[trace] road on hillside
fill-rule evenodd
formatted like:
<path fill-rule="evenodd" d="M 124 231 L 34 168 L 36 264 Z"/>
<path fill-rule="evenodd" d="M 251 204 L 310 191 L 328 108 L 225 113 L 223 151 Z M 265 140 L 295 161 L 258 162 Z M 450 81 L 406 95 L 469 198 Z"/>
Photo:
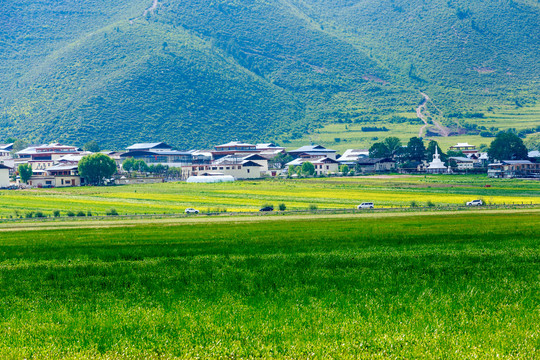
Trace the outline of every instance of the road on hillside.
<path fill-rule="evenodd" d="M 427 112 L 427 104 L 432 101 L 429 96 L 421 91 L 421 94 L 424 98 L 416 110 L 417 117 L 421 119 L 424 123 L 419 132 L 418 137 L 423 138 L 424 131 L 429 124 L 427 117 L 423 112 Z M 450 133 L 450 130 L 434 119 L 432 119 L 433 123 L 443 137 L 448 137 Z"/>

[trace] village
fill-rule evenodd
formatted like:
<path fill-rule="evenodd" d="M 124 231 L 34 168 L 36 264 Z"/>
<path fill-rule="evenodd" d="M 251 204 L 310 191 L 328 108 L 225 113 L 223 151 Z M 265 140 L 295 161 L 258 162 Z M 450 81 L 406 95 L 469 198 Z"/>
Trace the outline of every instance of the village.
<path fill-rule="evenodd" d="M 121 151 L 98 151 L 114 160 L 117 172 L 103 183 L 118 185 L 180 181 L 205 183 L 277 177 L 285 178 L 365 175 L 385 173 L 420 174 L 476 174 L 486 173 L 493 178 L 540 178 L 540 151 L 528 151 L 528 159 L 490 160 L 487 152 L 480 152 L 473 144 L 459 143 L 449 148 L 447 154 L 443 154 L 435 141 L 425 149 L 420 139 L 414 137 L 407 146 L 397 145 L 393 149 L 381 151 L 377 143 L 370 149 L 349 149 L 339 155 L 336 151 L 314 143 L 293 150 L 271 143 L 253 144 L 235 141 L 216 146 L 210 150 L 180 151 L 163 142 L 136 143 Z M 92 152 L 79 147 L 55 143 L 31 146 L 18 151 L 13 150 L 13 144 L 0 144 L 0 188 L 16 189 L 23 187 L 43 188 L 80 186 L 89 184 L 79 173 L 79 162 Z M 28 169 L 27 175 L 21 177 L 21 167 Z"/>

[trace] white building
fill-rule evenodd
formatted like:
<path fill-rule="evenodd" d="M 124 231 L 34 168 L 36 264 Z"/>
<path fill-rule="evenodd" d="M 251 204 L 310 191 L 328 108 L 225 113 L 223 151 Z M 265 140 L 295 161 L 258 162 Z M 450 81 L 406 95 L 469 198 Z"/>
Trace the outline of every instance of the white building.
<path fill-rule="evenodd" d="M 182 167 L 182 179 L 187 179 L 193 176 L 229 175 L 234 177 L 236 179 L 257 179 L 262 177 L 261 165 L 249 160 L 241 163 L 231 163 L 227 162 L 207 164 L 195 164 Z"/>
<path fill-rule="evenodd" d="M 448 171 L 447 167 L 446 167 L 442 161 L 441 162 L 440 156 L 438 153 L 438 149 L 439 148 L 435 147 L 435 152 L 433 156 L 433 161 L 429 163 L 429 165 L 426 170 L 427 173 L 444 173 Z"/>
<path fill-rule="evenodd" d="M 10 176 L 9 178 L 10 167 L 7 166 L 3 164 L 0 164 L 0 188 L 6 188 L 10 186 Z"/>
<path fill-rule="evenodd" d="M 464 170 L 473 169 L 474 165 L 477 160 L 471 159 L 467 157 L 450 157 L 449 160 L 453 160 L 456 164 L 458 170 Z"/>
<path fill-rule="evenodd" d="M 358 162 L 359 158 L 365 158 L 369 157 L 369 150 L 365 149 L 347 149 L 340 158 L 336 160 L 342 165 L 347 165 L 351 168 L 354 168 Z"/>

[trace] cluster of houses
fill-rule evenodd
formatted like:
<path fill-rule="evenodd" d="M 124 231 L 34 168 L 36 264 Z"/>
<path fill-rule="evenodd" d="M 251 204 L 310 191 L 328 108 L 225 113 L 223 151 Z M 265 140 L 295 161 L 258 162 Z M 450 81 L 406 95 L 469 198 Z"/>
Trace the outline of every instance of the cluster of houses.
<path fill-rule="evenodd" d="M 307 145 L 287 152 L 285 148 L 272 143 L 253 144 L 235 141 L 216 146 L 211 150 L 178 151 L 164 142 L 134 144 L 119 152 L 103 152 L 116 162 L 119 175 L 111 180 L 121 184 L 137 182 L 121 168 L 125 160 L 130 158 L 143 161 L 148 165 L 161 165 L 165 168 L 177 169 L 178 179 L 193 182 L 212 182 L 269 177 L 287 176 L 291 167 L 301 167 L 306 162 L 313 163 L 315 175 L 319 176 L 339 174 L 344 165 L 360 174 L 402 171 L 433 173 L 448 173 L 454 170 L 464 170 L 487 167 L 489 176 L 505 178 L 516 177 L 540 177 L 540 163 L 527 160 L 502 161 L 490 164 L 486 153 L 479 153 L 474 145 L 458 144 L 449 149 L 465 155 L 458 157 L 450 157 L 447 161 L 453 163 L 453 167 L 444 165 L 437 152 L 431 162 L 421 162 L 413 169 L 398 169 L 395 158 L 370 158 L 368 150 L 349 149 L 340 156 L 336 151 L 320 145 Z M 74 146 L 53 143 L 29 147 L 14 153 L 12 144 L 0 144 L 0 188 L 13 186 L 11 179 L 21 164 L 28 164 L 32 169 L 32 175 L 26 185 L 33 187 L 63 187 L 84 185 L 84 180 L 78 174 L 78 163 L 82 158 L 91 153 Z M 286 163 L 274 161 L 278 158 L 287 159 Z M 151 180 L 138 179 L 143 182 Z"/>

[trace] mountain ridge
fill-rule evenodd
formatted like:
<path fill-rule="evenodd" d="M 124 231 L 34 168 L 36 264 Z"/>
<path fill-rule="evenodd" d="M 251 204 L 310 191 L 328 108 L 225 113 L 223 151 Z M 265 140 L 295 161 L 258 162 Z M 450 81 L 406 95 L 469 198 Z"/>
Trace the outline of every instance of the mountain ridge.
<path fill-rule="evenodd" d="M 352 118 L 387 117 L 415 108 L 426 92 L 445 114 L 463 110 L 470 111 L 510 104 L 525 106 L 537 102 L 539 77 L 538 47 L 540 30 L 540 5 L 532 1 L 449 1 L 349 0 L 336 3 L 324 0 L 220 0 L 154 1 L 130 0 L 118 5 L 102 0 L 94 0 L 81 4 L 71 0 L 62 5 L 46 0 L 38 7 L 25 0 L 16 6 L 19 13 L 15 18 L 0 17 L 0 44 L 7 44 L 0 69 L 0 127 L 7 135 L 21 137 L 35 142 L 53 140 L 81 143 L 97 138 L 106 146 L 124 146 L 135 141 L 164 140 L 180 147 L 205 146 L 232 139 L 284 141 L 300 137 L 324 124 Z M 41 25 L 25 25 L 20 30 L 14 26 L 30 19 L 42 20 Z M 509 26 L 513 17 L 518 24 L 500 32 L 494 24 Z M 443 116 L 446 126 L 458 126 L 454 120 Z M 490 21 L 488 11 L 495 11 L 498 17 Z"/>

